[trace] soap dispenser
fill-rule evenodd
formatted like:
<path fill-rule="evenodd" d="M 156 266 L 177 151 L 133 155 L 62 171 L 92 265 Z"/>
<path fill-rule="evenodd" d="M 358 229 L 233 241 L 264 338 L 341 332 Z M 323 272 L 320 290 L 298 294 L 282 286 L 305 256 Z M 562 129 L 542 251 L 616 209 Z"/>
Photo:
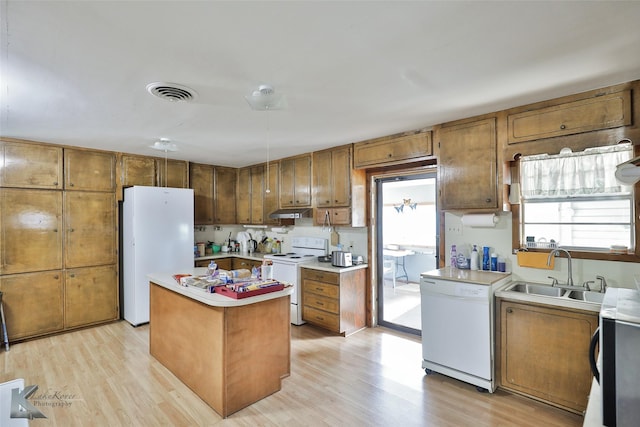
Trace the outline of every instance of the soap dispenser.
<path fill-rule="evenodd" d="M 479 268 L 479 256 L 476 245 L 473 245 L 473 249 L 470 256 L 470 269 L 473 270 L 478 270 Z"/>

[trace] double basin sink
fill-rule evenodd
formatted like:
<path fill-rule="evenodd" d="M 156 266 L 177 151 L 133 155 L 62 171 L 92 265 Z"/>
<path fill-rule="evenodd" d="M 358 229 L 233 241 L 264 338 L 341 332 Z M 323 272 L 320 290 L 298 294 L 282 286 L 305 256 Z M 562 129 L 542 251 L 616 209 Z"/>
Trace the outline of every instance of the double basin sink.
<path fill-rule="evenodd" d="M 522 282 L 515 282 L 508 285 L 503 291 L 506 292 L 514 292 L 531 295 L 566 299 L 597 304 L 602 304 L 604 293 L 595 291 L 579 290 L 569 290 L 558 287 L 554 287 L 549 285 L 537 284 Z"/>

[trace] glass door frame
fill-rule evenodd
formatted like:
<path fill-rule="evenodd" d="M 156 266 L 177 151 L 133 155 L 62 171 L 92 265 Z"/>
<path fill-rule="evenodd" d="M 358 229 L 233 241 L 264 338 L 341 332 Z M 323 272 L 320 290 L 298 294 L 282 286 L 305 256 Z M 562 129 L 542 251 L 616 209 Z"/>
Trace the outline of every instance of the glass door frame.
<path fill-rule="evenodd" d="M 417 170 L 398 170 L 387 173 L 381 172 L 371 176 L 371 185 L 374 190 L 370 193 L 372 198 L 371 211 L 372 215 L 371 228 L 371 254 L 375 268 L 375 273 L 371 276 L 375 278 L 375 296 L 373 301 L 374 307 L 374 324 L 406 333 L 420 336 L 422 331 L 383 320 L 384 311 L 383 290 L 384 283 L 383 264 L 384 260 L 383 253 L 382 220 L 382 183 L 387 182 L 392 182 L 431 178 L 436 179 L 437 187 L 437 175 L 435 166 Z M 440 253 L 440 216 L 436 194 L 436 222 L 435 226 L 436 240 L 436 265 L 439 265 Z"/>

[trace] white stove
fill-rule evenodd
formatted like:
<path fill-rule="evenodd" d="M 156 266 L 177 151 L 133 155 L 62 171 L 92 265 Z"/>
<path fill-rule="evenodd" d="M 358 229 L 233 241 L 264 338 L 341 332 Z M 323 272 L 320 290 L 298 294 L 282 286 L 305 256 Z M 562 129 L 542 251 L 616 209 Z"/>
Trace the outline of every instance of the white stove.
<path fill-rule="evenodd" d="M 263 258 L 272 260 L 273 264 L 273 275 L 274 279 L 292 284 L 293 286 L 293 292 L 291 296 L 291 324 L 300 325 L 305 323 L 302 319 L 302 297 L 300 289 L 299 276 L 299 265 L 316 260 L 318 256 L 323 256 L 327 254 L 328 248 L 328 239 L 311 237 L 294 237 L 292 240 L 292 252 L 277 254 L 267 254 Z"/>

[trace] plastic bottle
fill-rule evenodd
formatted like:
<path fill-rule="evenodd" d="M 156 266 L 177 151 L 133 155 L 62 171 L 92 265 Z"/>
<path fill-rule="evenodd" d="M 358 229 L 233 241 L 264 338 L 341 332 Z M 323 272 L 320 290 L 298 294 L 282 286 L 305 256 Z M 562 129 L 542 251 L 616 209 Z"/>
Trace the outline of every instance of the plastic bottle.
<path fill-rule="evenodd" d="M 498 265 L 497 267 L 498 262 L 498 258 L 496 253 L 492 253 L 491 256 L 490 265 L 491 271 L 498 271 Z"/>
<path fill-rule="evenodd" d="M 474 245 L 470 257 L 471 261 L 470 262 L 470 269 L 473 270 L 478 270 L 479 268 L 479 256 L 476 245 Z"/>
<path fill-rule="evenodd" d="M 451 248 L 450 258 L 450 262 L 451 268 L 457 268 L 457 256 L 456 245 L 452 245 Z"/>
<path fill-rule="evenodd" d="M 482 269 L 486 271 L 490 271 L 490 247 L 483 247 L 483 248 Z"/>

